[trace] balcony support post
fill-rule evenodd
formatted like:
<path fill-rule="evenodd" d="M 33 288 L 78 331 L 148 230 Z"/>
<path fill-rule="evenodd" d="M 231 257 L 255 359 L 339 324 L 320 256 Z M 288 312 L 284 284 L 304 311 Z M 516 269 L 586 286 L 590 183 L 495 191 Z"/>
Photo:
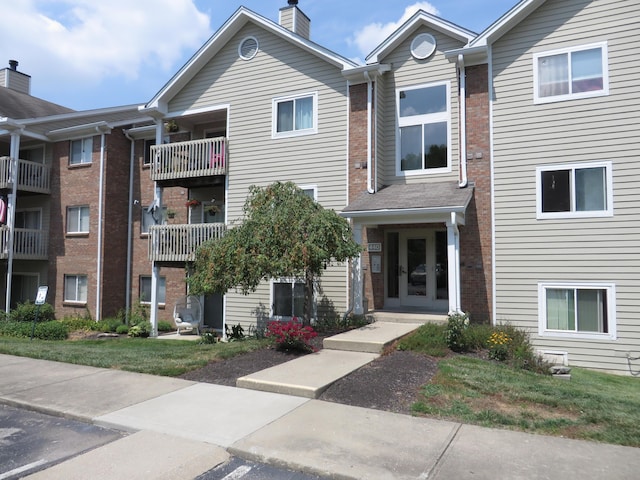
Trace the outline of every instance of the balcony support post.
<path fill-rule="evenodd" d="M 151 333 L 151 337 L 158 337 L 158 291 L 160 276 L 160 268 L 154 260 L 152 266 L 151 291 L 151 309 L 150 313 Z M 163 220 L 162 195 L 162 189 L 156 181 L 154 187 L 154 198 L 152 206 L 150 208 L 154 209 L 153 215 L 156 225 L 162 224 Z M 156 145 L 162 145 L 163 141 L 164 127 L 164 123 L 162 118 L 155 118 L 156 130 Z M 154 159 L 153 165 L 157 164 L 156 159 Z M 157 248 L 154 244 L 151 248 Z"/>
<path fill-rule="evenodd" d="M 10 167 L 12 187 L 12 192 L 8 200 L 7 211 L 7 225 L 9 226 L 8 243 L 8 259 L 6 285 L 5 311 L 8 315 L 10 311 L 12 282 L 14 247 L 15 210 L 16 209 L 18 176 L 18 164 L 21 130 L 13 130 L 11 134 L 10 157 L 11 167 Z"/>

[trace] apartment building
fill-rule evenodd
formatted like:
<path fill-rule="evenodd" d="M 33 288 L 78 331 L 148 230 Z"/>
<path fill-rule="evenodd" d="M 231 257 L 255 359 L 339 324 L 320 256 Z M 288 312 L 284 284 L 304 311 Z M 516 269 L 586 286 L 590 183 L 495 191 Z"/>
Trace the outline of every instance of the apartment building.
<path fill-rule="evenodd" d="M 558 362 L 624 373 L 634 370 L 632 358 L 640 356 L 637 291 L 638 236 L 631 223 L 637 215 L 632 157 L 637 139 L 638 115 L 632 77 L 640 71 L 640 58 L 629 40 L 640 16 L 639 2 L 612 0 L 521 0 L 480 35 L 420 10 L 371 52 L 362 66 L 313 42 L 311 22 L 294 0 L 281 9 L 277 23 L 241 6 L 151 100 L 142 105 L 75 113 L 43 102 L 37 105 L 53 109 L 32 115 L 0 113 L 0 143 L 3 165 L 31 165 L 26 147 L 43 148 L 38 168 L 50 169 L 50 190 L 30 193 L 10 175 L 27 167 L 5 167 L 2 193 L 14 210 L 3 237 L 7 279 L 13 280 L 8 306 L 37 284 L 49 283 L 51 299 L 60 315 L 87 310 L 97 318 L 142 302 L 150 307 L 152 322 L 172 319 L 174 305 L 188 293 L 185 280 L 199 244 L 220 236 L 240 221 L 249 186 L 291 180 L 322 204 L 349 219 L 364 253 L 351 264 L 331 264 L 315 288 L 315 317 L 392 310 L 442 316 L 455 312 L 467 312 L 473 321 L 508 322 L 527 330 L 535 347 Z M 301 314 L 302 281 L 292 277 L 267 280 L 250 296 L 233 291 L 199 298 L 204 324 L 222 332 L 226 325 L 258 326 L 270 319 L 287 319 Z M 38 259 L 19 259 L 22 230 L 37 224 L 25 211 L 39 204 L 47 249 Z M 21 76 L 9 67 L 0 80 Z M 37 271 L 28 281 L 20 276 Z"/>

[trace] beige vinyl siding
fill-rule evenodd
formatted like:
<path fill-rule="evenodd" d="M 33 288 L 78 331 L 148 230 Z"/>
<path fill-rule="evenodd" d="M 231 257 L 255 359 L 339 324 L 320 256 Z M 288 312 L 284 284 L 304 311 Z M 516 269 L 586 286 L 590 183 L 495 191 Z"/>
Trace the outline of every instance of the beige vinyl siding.
<path fill-rule="evenodd" d="M 417 29 L 403 42 L 379 62 L 392 65 L 391 71 L 384 74 L 384 80 L 381 85 L 378 107 L 383 115 L 378 143 L 380 156 L 381 180 L 383 184 L 406 183 L 419 183 L 457 179 L 459 163 L 459 140 L 458 119 L 459 115 L 457 74 L 455 65 L 446 59 L 443 52 L 462 47 L 463 43 L 424 26 Z M 434 174 L 396 176 L 396 147 L 397 125 L 396 89 L 438 82 L 449 81 L 450 85 L 451 163 L 451 172 Z M 412 57 L 410 50 L 411 42 L 419 33 L 429 33 L 436 38 L 437 48 L 433 55 L 425 60 L 417 60 Z"/>
<path fill-rule="evenodd" d="M 640 178 L 637 167 L 637 153 L 640 143 L 637 133 L 637 113 L 640 103 L 637 93 L 637 74 L 640 70 L 640 56 L 634 46 L 640 9 L 638 2 L 608 0 L 570 1 L 550 0 L 492 46 L 494 136 L 493 141 L 495 220 L 496 315 L 497 321 L 509 321 L 530 330 L 535 347 L 545 350 L 568 352 L 570 364 L 628 373 L 626 354 L 640 356 L 640 286 L 637 281 L 640 264 L 640 236 L 637 186 Z M 614 283 L 616 290 L 616 341 L 538 336 L 538 283 L 547 281 Z M 614 217 L 592 218 L 536 219 L 536 166 L 575 164 L 607 161 L 612 163 Z M 533 54 L 556 49 L 590 44 L 607 41 L 609 82 L 609 95 L 534 105 Z"/>
<path fill-rule="evenodd" d="M 229 104 L 228 146 L 229 162 L 227 201 L 228 222 L 232 223 L 240 220 L 244 203 L 251 185 L 265 186 L 275 181 L 292 181 L 299 185 L 317 186 L 317 199 L 324 207 L 340 211 L 346 204 L 347 181 L 346 174 L 347 150 L 347 83 L 339 68 L 308 52 L 253 24 L 249 23 L 239 31 L 169 104 L 169 111 L 177 112 Z M 316 92 L 318 103 L 317 134 L 272 139 L 273 98 Z M 270 285 L 266 283 L 248 297 L 230 291 L 226 298 L 226 323 L 255 322 L 257 309 L 270 309 Z M 322 279 L 321 290 L 340 313 L 346 310 L 346 266 L 329 268 Z M 238 57 L 237 45 L 247 36 L 253 36 L 259 41 L 259 51 L 253 60 L 245 61 Z"/>

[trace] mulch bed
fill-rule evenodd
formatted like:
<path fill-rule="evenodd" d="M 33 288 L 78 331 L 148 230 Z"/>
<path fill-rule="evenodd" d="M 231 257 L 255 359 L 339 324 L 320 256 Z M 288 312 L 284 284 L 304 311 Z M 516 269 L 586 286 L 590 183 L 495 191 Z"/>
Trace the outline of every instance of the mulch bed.
<path fill-rule="evenodd" d="M 320 396 L 321 400 L 356 406 L 406 414 L 411 413 L 411 405 L 417 400 L 420 387 L 430 381 L 437 371 L 437 359 L 413 352 L 390 349 L 388 353 L 334 383 Z M 201 382 L 235 386 L 237 378 L 247 375 L 296 358 L 299 354 L 281 352 L 271 348 L 264 348 L 245 354 L 239 355 L 230 359 L 210 363 L 203 368 L 183 374 L 180 378 Z M 322 336 L 313 340 L 316 345 L 321 345 Z"/>

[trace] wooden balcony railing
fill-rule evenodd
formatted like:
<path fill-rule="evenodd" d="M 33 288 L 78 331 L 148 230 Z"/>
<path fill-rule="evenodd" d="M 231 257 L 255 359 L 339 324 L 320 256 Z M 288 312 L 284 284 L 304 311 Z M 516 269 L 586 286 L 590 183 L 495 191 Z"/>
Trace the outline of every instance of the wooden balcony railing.
<path fill-rule="evenodd" d="M 151 146 L 151 155 L 153 159 L 151 166 L 151 179 L 155 181 L 218 175 L 225 175 L 227 171 L 227 165 L 226 138 L 219 137 Z"/>
<path fill-rule="evenodd" d="M 17 186 L 18 190 L 47 194 L 51 194 L 50 179 L 50 167 L 41 163 L 18 159 L 18 171 Z M 13 181 L 11 169 L 12 164 L 11 157 L 0 157 L 0 189 L 11 189 L 13 186 Z"/>
<path fill-rule="evenodd" d="M 16 228 L 14 231 L 14 259 L 33 260 L 46 260 L 48 256 L 48 232 L 41 230 Z M 2 226 L 0 229 L 0 259 L 6 259 L 9 257 L 9 226 Z"/>
<path fill-rule="evenodd" d="M 223 237 L 227 226 L 223 223 L 209 223 L 207 224 L 191 224 L 161 225 L 151 226 L 149 229 L 149 260 L 163 262 L 186 262 L 195 260 L 195 252 L 198 246 L 211 239 Z"/>

